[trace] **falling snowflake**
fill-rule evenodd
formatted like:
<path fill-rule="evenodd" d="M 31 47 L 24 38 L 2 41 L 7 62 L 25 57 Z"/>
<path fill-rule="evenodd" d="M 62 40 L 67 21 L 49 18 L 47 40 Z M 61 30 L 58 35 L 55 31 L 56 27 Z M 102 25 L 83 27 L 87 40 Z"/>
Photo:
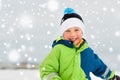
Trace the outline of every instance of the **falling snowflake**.
<path fill-rule="evenodd" d="M 103 11 L 107 11 L 107 8 L 105 7 L 103 7 Z"/>
<path fill-rule="evenodd" d="M 93 39 L 95 39 L 95 36 L 93 35 L 89 36 Z"/>
<path fill-rule="evenodd" d="M 28 61 L 32 61 L 32 57 L 28 57 Z"/>
<path fill-rule="evenodd" d="M 6 27 L 4 23 L 3 25 L 2 23 L 1 28 L 5 28 Z"/>
<path fill-rule="evenodd" d="M 9 60 L 13 62 L 15 62 L 19 61 L 20 57 L 20 53 L 18 53 L 18 51 L 14 49 L 10 51 L 8 55 Z"/>
<path fill-rule="evenodd" d="M 23 55 L 27 58 L 28 56 L 28 54 Z"/>
<path fill-rule="evenodd" d="M 113 52 L 113 48 L 111 46 L 109 49 L 109 52 Z"/>
<path fill-rule="evenodd" d="M 24 28 L 33 28 L 32 23 L 32 19 L 28 16 L 22 16 L 20 19 L 19 23 L 20 21 L 20 23 L 23 27 Z"/>
<path fill-rule="evenodd" d="M 115 12 L 115 9 L 113 8 L 111 8 L 111 12 Z"/>
<path fill-rule="evenodd" d="M 6 48 L 10 48 L 11 46 L 11 44 L 9 43 L 4 42 L 3 44 Z"/>
<path fill-rule="evenodd" d="M 48 45 L 45 45 L 44 48 L 48 48 Z"/>
<path fill-rule="evenodd" d="M 48 9 L 51 11 L 56 11 L 57 10 L 59 6 L 57 0 L 49 0 L 47 4 Z"/>
<path fill-rule="evenodd" d="M 52 33 L 49 31 L 47 31 L 48 36 L 50 34 Z"/>
<path fill-rule="evenodd" d="M 116 37 L 119 37 L 120 35 L 120 31 L 116 31 L 115 34 Z"/>

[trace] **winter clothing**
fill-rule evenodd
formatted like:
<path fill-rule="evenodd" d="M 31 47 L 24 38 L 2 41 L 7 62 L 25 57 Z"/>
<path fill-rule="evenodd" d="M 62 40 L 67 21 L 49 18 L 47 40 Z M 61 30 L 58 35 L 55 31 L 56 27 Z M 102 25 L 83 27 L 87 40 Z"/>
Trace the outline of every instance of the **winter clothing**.
<path fill-rule="evenodd" d="M 75 45 L 74 39 L 73 42 L 69 41 L 69 36 L 66 40 L 61 37 L 59 38 L 53 42 L 52 49 L 48 56 L 46 57 L 40 65 L 39 69 L 40 69 L 41 80 L 91 80 L 90 76 L 90 72 L 91 72 L 95 75 L 104 79 L 111 80 L 115 80 L 115 79 L 119 80 L 119 77 L 117 76 L 115 76 L 114 71 L 111 71 L 104 63 L 94 52 L 88 45 L 85 39 L 80 40 L 80 46 L 78 45 L 79 46 Z M 80 15 L 77 14 L 73 9 L 69 8 L 68 8 L 64 10 L 64 15 L 61 22 L 61 33 L 62 33 L 66 30 L 72 27 L 79 27 L 84 33 L 84 24 L 83 20 Z M 74 37 L 75 40 L 80 39 L 75 37 Z M 80 36 L 81 38 L 81 35 Z"/>
<path fill-rule="evenodd" d="M 90 76 L 90 72 L 91 72 L 97 76 L 103 78 L 103 79 L 107 79 L 114 76 L 111 75 L 114 75 L 114 71 L 113 73 L 102 61 L 94 52 L 90 47 L 89 48 L 87 43 L 84 38 L 83 41 L 79 48 L 76 48 L 74 44 L 72 42 L 65 40 L 64 40 L 61 38 L 60 38 L 53 42 L 53 48 L 51 52 L 50 53 L 41 64 L 39 68 L 40 68 L 40 71 L 42 80 L 91 80 Z"/>
<path fill-rule="evenodd" d="M 72 8 L 66 8 L 64 12 L 64 15 L 61 21 L 61 27 L 60 25 L 61 33 L 62 33 L 69 28 L 74 27 L 80 27 L 80 28 L 84 33 L 84 29 L 85 27 L 84 22 L 81 16 L 76 13 L 75 12 Z"/>

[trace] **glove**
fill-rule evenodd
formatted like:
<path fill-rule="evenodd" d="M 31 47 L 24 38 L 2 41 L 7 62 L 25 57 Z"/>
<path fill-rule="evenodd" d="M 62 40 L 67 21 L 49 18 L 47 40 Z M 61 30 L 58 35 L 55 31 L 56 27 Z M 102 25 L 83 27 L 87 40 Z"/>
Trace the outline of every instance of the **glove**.
<path fill-rule="evenodd" d="M 109 79 L 110 80 L 120 80 L 120 77 L 118 75 L 114 75 L 114 77 Z"/>

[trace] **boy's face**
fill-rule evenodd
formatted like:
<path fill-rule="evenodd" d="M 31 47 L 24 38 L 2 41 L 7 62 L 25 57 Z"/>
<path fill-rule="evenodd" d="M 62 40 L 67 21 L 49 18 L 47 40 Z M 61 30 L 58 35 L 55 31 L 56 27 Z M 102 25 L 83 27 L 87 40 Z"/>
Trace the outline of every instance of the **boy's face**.
<path fill-rule="evenodd" d="M 82 38 L 83 34 L 82 30 L 78 27 L 74 27 L 70 28 L 65 31 L 64 30 L 63 36 L 65 40 L 69 40 L 73 42 L 74 44 L 78 44 Z"/>

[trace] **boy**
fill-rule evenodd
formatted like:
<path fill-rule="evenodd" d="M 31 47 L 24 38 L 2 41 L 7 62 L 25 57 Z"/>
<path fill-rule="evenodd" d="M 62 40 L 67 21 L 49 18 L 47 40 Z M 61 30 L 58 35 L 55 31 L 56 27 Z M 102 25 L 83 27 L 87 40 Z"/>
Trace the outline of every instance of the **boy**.
<path fill-rule="evenodd" d="M 94 52 L 88 45 L 86 41 L 83 37 L 84 29 L 85 26 L 84 25 L 83 18 L 82 20 L 81 16 L 76 13 L 75 12 L 72 8 L 66 8 L 64 12 L 64 15 L 61 22 L 61 32 L 63 35 L 63 36 L 59 38 L 54 41 L 52 47 L 53 47 L 50 53 L 41 64 L 39 68 L 40 69 L 41 79 L 44 80 L 91 80 L 90 76 L 90 72 L 91 72 L 95 75 L 104 79 L 111 80 L 120 80 L 120 77 L 114 74 L 114 71 L 111 71 L 103 62 Z"/>

